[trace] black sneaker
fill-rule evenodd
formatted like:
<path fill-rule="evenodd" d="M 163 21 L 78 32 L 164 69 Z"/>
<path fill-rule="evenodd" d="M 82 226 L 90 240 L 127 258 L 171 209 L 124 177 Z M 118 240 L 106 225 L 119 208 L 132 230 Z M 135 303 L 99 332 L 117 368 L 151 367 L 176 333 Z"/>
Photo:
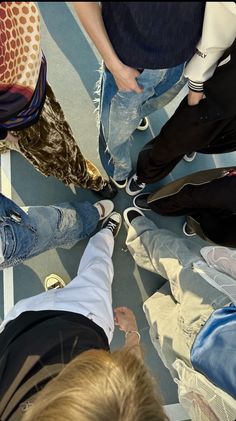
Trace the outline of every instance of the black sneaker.
<path fill-rule="evenodd" d="M 133 203 L 136 208 L 143 210 L 151 210 L 151 209 L 148 204 L 148 198 L 150 195 L 150 193 L 141 193 L 134 198 Z"/>
<path fill-rule="evenodd" d="M 128 228 L 130 226 L 132 221 L 136 218 L 140 216 L 144 216 L 143 212 L 134 207 L 130 207 L 126 209 L 125 210 L 123 213 L 123 217 L 125 222 Z"/>
<path fill-rule="evenodd" d="M 137 130 L 144 131 L 149 127 L 149 122 L 147 117 L 144 117 L 140 122 L 137 128 Z"/>
<path fill-rule="evenodd" d="M 115 185 L 107 180 L 105 180 L 104 183 L 103 188 L 101 190 L 97 191 L 92 190 L 95 191 L 93 192 L 100 196 L 107 199 L 111 199 L 115 197 L 117 193 L 117 188 L 114 186 Z"/>
<path fill-rule="evenodd" d="M 137 175 L 135 174 L 129 179 L 128 183 L 126 187 L 126 191 L 129 195 L 134 196 L 141 192 L 146 186 L 146 184 L 140 181 Z"/>
<path fill-rule="evenodd" d="M 120 214 L 116 212 L 112 212 L 104 221 L 102 225 L 102 228 L 106 228 L 110 230 L 115 238 L 118 234 L 121 227 L 122 221 L 122 219 L 121 214 Z"/>

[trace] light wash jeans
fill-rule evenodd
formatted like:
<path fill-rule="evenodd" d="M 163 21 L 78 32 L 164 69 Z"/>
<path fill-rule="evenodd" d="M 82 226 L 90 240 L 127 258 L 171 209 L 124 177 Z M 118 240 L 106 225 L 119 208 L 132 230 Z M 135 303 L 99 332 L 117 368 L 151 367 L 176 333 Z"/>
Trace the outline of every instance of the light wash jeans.
<path fill-rule="evenodd" d="M 99 215 L 97 210 L 91 203 L 87 202 L 81 203 L 77 201 L 67 202 L 53 206 L 34 206 L 26 208 L 21 208 L 8 198 L 0 194 L 0 238 L 2 245 L 4 260 L 0 265 L 0 269 L 15 265 L 29 258 L 37 255 L 47 250 L 52 249 L 57 247 L 70 248 L 78 241 L 83 239 L 91 234 L 95 229 L 99 219 Z"/>
<path fill-rule="evenodd" d="M 99 149 L 100 159 L 107 174 L 117 180 L 122 180 L 128 177 L 132 169 L 132 165 L 130 153 L 130 138 L 142 118 L 163 107 L 175 97 L 182 88 L 186 81 L 183 75 L 184 63 L 173 68 L 156 70 L 144 69 L 137 78 L 138 84 L 144 88 L 143 92 L 139 94 L 132 92 L 119 91 L 112 74 L 106 68 L 102 73 L 101 77 L 100 96 L 99 114 L 100 122 Z"/>
<path fill-rule="evenodd" d="M 150 334 L 152 342 L 164 364 L 170 371 L 173 377 L 177 377 L 172 365 L 177 357 L 183 361 L 191 367 L 190 356 L 191 347 L 198 332 L 208 319 L 214 310 L 229 304 L 229 298 L 211 285 L 198 273 L 194 272 L 193 263 L 201 261 L 201 255 L 192 251 L 190 245 L 191 240 L 178 236 L 174 233 L 164 229 L 159 229 L 150 219 L 141 216 L 134 219 L 128 231 L 126 243 L 136 263 L 141 267 L 158 274 L 169 281 L 170 291 L 162 290 L 155 293 L 144 302 L 143 308 L 150 327 Z"/>
<path fill-rule="evenodd" d="M 114 320 L 112 306 L 112 294 L 111 289 L 114 272 L 112 258 L 114 243 L 114 239 L 113 235 L 109 229 L 102 229 L 90 239 L 81 259 L 76 277 L 63 288 L 50 290 L 34 296 L 19 301 L 7 315 L 0 327 L 0 333 L 3 331 L 7 323 L 19 316 L 22 312 L 31 311 L 56 310 L 67 311 L 83 315 L 92 320 L 103 329 L 110 343 L 112 339 L 114 330 Z"/>

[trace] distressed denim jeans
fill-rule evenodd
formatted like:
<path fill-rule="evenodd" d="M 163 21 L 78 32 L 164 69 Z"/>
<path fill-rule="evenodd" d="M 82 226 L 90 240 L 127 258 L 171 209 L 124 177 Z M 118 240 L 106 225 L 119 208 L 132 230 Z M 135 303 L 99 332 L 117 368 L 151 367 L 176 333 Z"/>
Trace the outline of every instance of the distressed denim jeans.
<path fill-rule="evenodd" d="M 128 177 L 132 169 L 132 165 L 130 151 L 130 138 L 142 118 L 163 107 L 175 97 L 185 84 L 185 79 L 183 75 L 184 64 L 181 64 L 176 67 L 168 69 L 153 70 L 149 69 L 144 69 L 137 78 L 137 83 L 145 89 L 140 95 L 132 91 L 126 92 L 118 90 L 116 83 L 110 71 L 106 69 L 103 70 L 101 77 L 99 113 L 100 122 L 99 149 L 100 159 L 107 174 L 117 180 L 122 180 Z"/>
<path fill-rule="evenodd" d="M 83 239 L 91 234 L 95 229 L 99 219 L 99 215 L 97 209 L 89 202 L 82 203 L 77 201 L 67 202 L 54 206 L 34 206 L 26 208 L 20 208 L 11 200 L 0 194 L 0 239 L 1 239 L 4 262 L 0 264 L 0 270 L 20 263 L 29 258 L 37 255 L 47 250 L 58 247 L 67 248 L 71 248 L 78 241 Z"/>

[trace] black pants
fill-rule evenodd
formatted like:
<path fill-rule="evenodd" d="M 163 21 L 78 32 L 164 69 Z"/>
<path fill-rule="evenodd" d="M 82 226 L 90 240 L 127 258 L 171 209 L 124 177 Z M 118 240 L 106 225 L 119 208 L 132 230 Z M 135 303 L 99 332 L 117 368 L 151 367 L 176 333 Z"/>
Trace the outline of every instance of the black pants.
<path fill-rule="evenodd" d="M 168 196 L 153 200 L 154 195 L 150 195 L 151 200 L 147 199 L 150 208 L 159 214 L 167 216 L 189 215 L 193 218 L 190 218 L 191 225 L 201 237 L 209 239 L 217 244 L 232 247 L 236 247 L 236 176 L 227 176 L 199 185 L 188 185 L 188 179 L 194 175 L 183 177 L 183 187 L 176 193 L 170 191 Z M 168 185 L 158 191 L 164 190 Z"/>
<path fill-rule="evenodd" d="M 137 163 L 137 174 L 141 181 L 148 184 L 156 182 L 168 175 L 183 157 L 186 153 L 195 151 L 206 154 L 230 152 L 236 150 L 236 114 L 230 117 L 222 119 L 210 119 L 208 111 L 209 107 L 205 99 L 195 106 L 188 106 L 187 97 L 185 97 L 174 114 L 163 127 L 159 135 L 146 144 L 144 148 L 140 152 Z"/>

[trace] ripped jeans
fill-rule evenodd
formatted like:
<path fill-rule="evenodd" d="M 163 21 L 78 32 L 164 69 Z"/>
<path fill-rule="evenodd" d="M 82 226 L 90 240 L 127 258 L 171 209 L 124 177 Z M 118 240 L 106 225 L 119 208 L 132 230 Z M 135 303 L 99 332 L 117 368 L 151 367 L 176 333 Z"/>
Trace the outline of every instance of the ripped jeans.
<path fill-rule="evenodd" d="M 99 215 L 97 209 L 89 202 L 85 202 L 81 203 L 77 201 L 67 202 L 54 206 L 34 206 L 26 208 L 21 208 L 8 198 L 0 194 L 0 245 L 2 245 L 2 251 L 4 260 L 0 265 L 0 269 L 13 266 L 41 253 L 47 250 L 58 247 L 67 248 L 71 248 L 78 241 L 83 239 L 91 234 L 95 229 L 99 219 Z"/>
<path fill-rule="evenodd" d="M 132 91 L 126 92 L 118 90 L 112 74 L 108 69 L 103 70 L 101 78 L 99 114 L 100 123 L 99 146 L 99 153 L 102 164 L 107 174 L 117 180 L 122 180 L 128 177 L 132 169 L 132 164 L 130 150 L 130 137 L 137 127 L 142 118 L 163 107 L 175 97 L 185 84 L 185 79 L 183 76 L 184 63 L 173 68 L 156 70 L 144 69 L 136 79 L 139 85 L 144 88 L 143 92 L 139 94 Z"/>

